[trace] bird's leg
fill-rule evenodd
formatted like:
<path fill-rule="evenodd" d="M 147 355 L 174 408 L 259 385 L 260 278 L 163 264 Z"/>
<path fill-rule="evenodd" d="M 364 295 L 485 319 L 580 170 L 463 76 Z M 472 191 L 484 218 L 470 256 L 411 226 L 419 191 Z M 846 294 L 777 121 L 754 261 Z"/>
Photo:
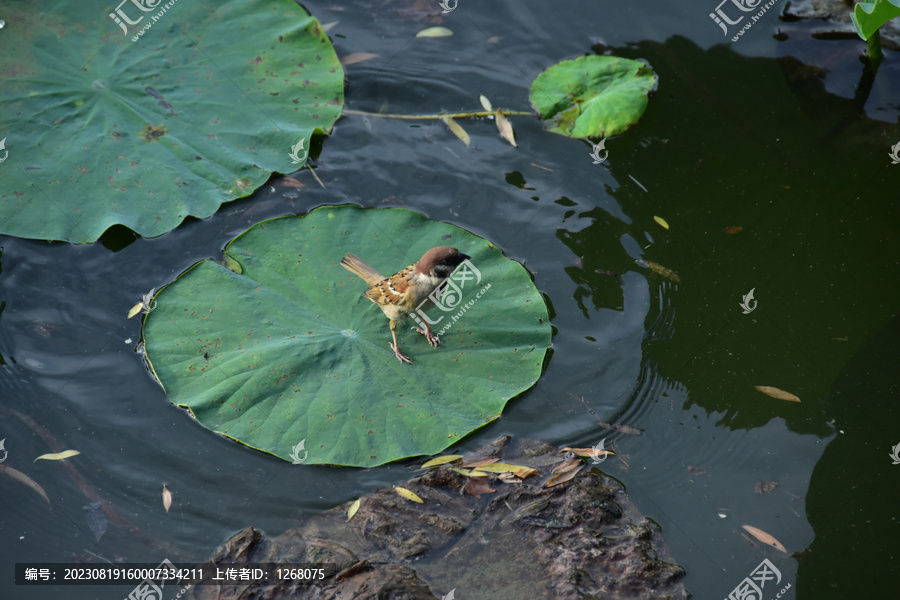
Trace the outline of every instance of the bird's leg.
<path fill-rule="evenodd" d="M 400 362 L 405 362 L 409 364 L 413 364 L 411 359 L 401 353 L 398 346 L 396 334 L 396 320 L 390 320 L 390 327 L 392 335 L 393 340 L 393 344 L 390 345 L 391 349 L 394 351 L 395 355 Z"/>
<path fill-rule="evenodd" d="M 413 327 L 416 331 L 426 336 L 427 339 L 431 346 L 436 348 L 439 343 L 439 338 L 432 333 L 430 326 L 426 320 L 424 330 L 417 327 Z"/>

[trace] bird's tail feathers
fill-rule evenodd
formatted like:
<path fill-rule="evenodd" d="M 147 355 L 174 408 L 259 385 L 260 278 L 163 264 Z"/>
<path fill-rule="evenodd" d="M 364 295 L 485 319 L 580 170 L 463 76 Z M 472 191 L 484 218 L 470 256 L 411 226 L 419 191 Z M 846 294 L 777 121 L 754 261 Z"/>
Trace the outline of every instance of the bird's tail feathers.
<path fill-rule="evenodd" d="M 380 281 L 385 278 L 376 270 L 356 256 L 352 254 L 347 254 L 341 261 L 341 265 L 364 280 L 370 286 Z"/>

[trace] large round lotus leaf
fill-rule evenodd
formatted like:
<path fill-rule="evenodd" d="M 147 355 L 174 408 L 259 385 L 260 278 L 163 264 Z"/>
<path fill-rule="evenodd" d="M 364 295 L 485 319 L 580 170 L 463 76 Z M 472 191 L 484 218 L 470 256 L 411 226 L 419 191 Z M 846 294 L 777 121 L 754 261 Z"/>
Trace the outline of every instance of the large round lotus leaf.
<path fill-rule="evenodd" d="M 657 77 L 650 67 L 640 61 L 608 56 L 584 56 L 555 64 L 540 73 L 532 83 L 530 91 L 530 101 L 544 120 L 549 120 L 549 130 L 572 138 L 607 137 L 621 134 L 637 122 L 646 109 L 649 93 L 656 88 Z"/>
<path fill-rule="evenodd" d="M 538 379 L 551 336 L 547 307 L 523 266 L 506 258 L 485 240 L 452 225 L 430 221 L 418 213 L 402 209 L 367 210 L 352 206 L 322 207 L 302 217 L 285 217 L 262 222 L 233 240 L 225 250 L 226 261 L 238 274 L 211 260 L 198 263 L 157 294 L 155 310 L 145 317 L 144 336 L 147 359 L 173 403 L 189 408 L 203 426 L 246 444 L 289 460 L 370 467 L 409 456 L 438 453 L 472 431 L 497 418 L 508 400 L 531 387 Z M 425 310 L 442 342 L 436 350 L 411 328 L 413 320 L 400 321 L 398 345 L 416 364 L 401 364 L 390 349 L 389 321 L 375 304 L 362 296 L 367 284 L 339 264 L 345 254 L 354 253 L 387 276 L 417 261 L 426 250 L 439 245 L 453 245 L 472 259 L 451 278 L 462 295 L 445 292 L 446 312 L 436 305 Z"/>
<path fill-rule="evenodd" d="M 164 1 L 46 0 L 39 3 L 5 2 L 0 17 L 7 23 L 0 33 L 0 105 L 9 128 L 1 132 L 8 155 L 0 168 L 0 233 L 23 237 L 84 242 L 94 241 L 111 225 L 122 224 L 145 236 L 157 236 L 176 227 L 189 215 L 202 218 L 213 214 L 223 202 L 246 196 L 276 172 L 293 172 L 305 162 L 311 134 L 328 131 L 343 109 L 343 72 L 334 50 L 317 21 L 293 0 Z"/>

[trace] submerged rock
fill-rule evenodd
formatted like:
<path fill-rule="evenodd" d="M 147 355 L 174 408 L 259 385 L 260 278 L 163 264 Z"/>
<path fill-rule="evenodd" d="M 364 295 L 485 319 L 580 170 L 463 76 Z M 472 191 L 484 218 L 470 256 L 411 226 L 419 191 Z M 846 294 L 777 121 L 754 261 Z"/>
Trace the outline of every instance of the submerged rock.
<path fill-rule="evenodd" d="M 674 563 L 656 525 L 644 518 L 628 499 L 621 484 L 596 469 L 582 467 L 573 479 L 548 488 L 545 484 L 552 476 L 551 470 L 567 460 L 555 446 L 533 441 L 514 442 L 507 435 L 463 458 L 465 464 L 483 458 L 501 458 L 503 463 L 531 466 L 540 473 L 523 480 L 493 478 L 471 488 L 478 496 L 463 492 L 469 478 L 447 465 L 436 467 L 402 484 L 425 502 L 408 501 L 392 488 L 376 491 L 362 498 L 358 512 L 347 521 L 348 503 L 317 515 L 304 525 L 272 539 L 248 526 L 217 549 L 211 560 L 216 563 L 332 563 L 336 572 L 319 585 L 279 584 L 202 585 L 193 587 L 187 597 L 198 599 L 373 599 L 377 598 L 420 599 L 457 595 L 461 599 L 489 598 L 493 600 L 532 598 L 574 599 L 687 599 L 683 584 L 684 570 Z"/>
<path fill-rule="evenodd" d="M 784 18 L 791 20 L 821 21 L 812 36 L 821 39 L 860 39 L 852 22 L 850 16 L 856 3 L 850 0 L 791 0 L 786 6 L 783 12 Z M 883 47 L 894 50 L 900 50 L 900 26 L 895 18 L 881 26 L 880 31 Z"/>

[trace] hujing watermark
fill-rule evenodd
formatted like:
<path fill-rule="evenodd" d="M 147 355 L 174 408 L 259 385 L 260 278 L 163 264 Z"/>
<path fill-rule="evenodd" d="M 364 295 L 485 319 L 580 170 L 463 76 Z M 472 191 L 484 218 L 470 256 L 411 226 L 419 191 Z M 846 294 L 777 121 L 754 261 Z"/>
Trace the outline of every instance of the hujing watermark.
<path fill-rule="evenodd" d="M 605 161 L 608 157 L 609 151 L 605 149 L 606 138 L 603 138 L 599 143 L 595 144 L 590 142 L 593 149 L 590 155 L 593 160 L 593 164 L 599 164 Z M 599 150 L 606 150 L 606 154 L 600 158 L 599 154 Z"/>
<path fill-rule="evenodd" d="M 732 590 L 725 600 L 762 600 L 763 596 L 763 589 L 769 581 L 775 579 L 775 585 L 779 584 L 782 578 L 780 571 L 766 558 L 754 570 L 754 571 Z M 780 599 L 787 590 L 791 588 L 791 584 L 789 583 L 773 597 Z"/>
<path fill-rule="evenodd" d="M 301 464 L 305 461 L 308 456 L 308 451 L 305 450 L 305 438 L 296 445 L 297 446 L 292 447 L 292 451 L 290 457 L 295 465 Z M 299 455 L 300 451 L 303 451 L 302 459 Z"/>
<path fill-rule="evenodd" d="M 177 0 L 170 0 L 161 6 L 163 0 L 124 0 L 116 7 L 115 12 L 109 13 L 110 18 L 121 27 L 124 34 L 129 35 L 128 26 L 138 25 L 143 20 L 145 16 L 149 16 L 151 20 L 144 25 L 132 38 L 132 42 L 136 41 L 174 5 Z M 158 10 L 155 15 L 142 15 L 135 20 L 132 20 L 121 7 L 129 2 L 142 12 L 147 13 Z"/>
<path fill-rule="evenodd" d="M 716 8 L 714 12 L 709 13 L 710 18 L 722 29 L 725 36 L 729 36 L 729 30 L 728 26 L 738 25 L 744 20 L 745 16 L 749 16 L 750 20 L 744 24 L 742 28 L 731 38 L 731 42 L 735 42 L 761 18 L 778 0 L 770 0 L 763 5 L 763 0 L 722 0 Z M 732 11 L 730 6 L 727 7 L 731 15 L 738 15 L 759 10 L 755 15 L 741 15 L 733 21 L 722 7 L 728 4 L 732 5 L 737 8 L 739 12 Z"/>
<path fill-rule="evenodd" d="M 6 459 L 8 455 L 8 453 L 5 448 L 5 444 L 6 438 L 2 439 L 4 440 L 0 440 L 0 452 L 2 452 L 2 457 L 0 457 L 0 463 L 3 463 Z M 900 445 L 897 446 L 900 447 Z"/>
<path fill-rule="evenodd" d="M 298 164 L 303 162 L 307 157 L 308 151 L 304 151 L 302 158 L 298 154 L 299 150 L 304 150 L 304 146 L 305 140 L 301 139 L 297 144 L 293 146 L 289 155 L 292 160 L 292 164 Z"/>
<path fill-rule="evenodd" d="M 592 464 L 596 465 L 601 463 L 605 461 L 608 456 L 607 452 L 605 449 L 605 438 L 596 445 L 592 447 Z"/>
<path fill-rule="evenodd" d="M 430 301 L 443 312 L 455 311 L 461 302 L 463 294 L 462 290 L 471 279 L 475 279 L 475 285 L 480 285 L 482 277 L 480 271 L 466 258 L 453 273 L 424 300 L 417 307 L 412 317 L 421 327 L 425 328 L 425 322 L 432 326 L 437 325 L 443 321 L 446 316 L 441 316 L 435 320 L 430 319 L 423 310 L 423 306 Z M 450 316 L 449 319 L 435 335 L 439 337 L 448 331 L 450 327 L 460 319 L 491 286 L 490 282 L 476 294 L 474 299 L 468 302 L 455 314 Z"/>
<path fill-rule="evenodd" d="M 740 306 L 743 310 L 743 314 L 748 314 L 754 310 L 757 306 L 757 302 L 754 298 L 754 294 L 755 288 L 752 288 L 749 293 L 743 296 Z M 750 304 L 752 301 L 752 307 Z"/>
<path fill-rule="evenodd" d="M 891 148 L 891 153 L 888 154 L 892 160 L 892 164 L 900 164 L 900 141 L 896 145 Z M 0 149 L 2 149 L 2 141 L 0 141 Z"/>
<path fill-rule="evenodd" d="M 146 579 L 137 585 L 124 600 L 163 600 L 163 589 L 166 580 L 171 582 L 172 578 L 162 577 L 159 581 L 159 586 L 154 581 L 156 580 Z M 167 573 L 173 573 L 178 571 L 177 567 L 167 559 L 165 559 L 157 566 L 156 571 L 161 574 L 163 570 Z M 192 584 L 187 584 L 174 596 L 174 600 L 178 599 L 192 587 Z"/>
<path fill-rule="evenodd" d="M 458 4 L 458 0 L 453 0 L 452 6 L 450 6 L 450 0 L 440 0 L 439 4 L 442 9 L 442 14 L 447 14 L 455 10 Z"/>
<path fill-rule="evenodd" d="M 892 452 L 890 455 L 893 460 L 893 465 L 900 464 L 900 443 L 892 448 Z M 2 448 L 2 442 L 0 442 L 0 448 Z"/>
<path fill-rule="evenodd" d="M 0 158 L 0 163 L 4 162 L 7 158 L 9 153 L 7 149 L 6 151 L 5 144 L 6 138 L 2 139 L 4 140 L 0 140 L 0 151 L 3 151 L 4 153 L 2 158 Z M 898 147 L 900 147 L 900 144 L 898 144 Z"/>

